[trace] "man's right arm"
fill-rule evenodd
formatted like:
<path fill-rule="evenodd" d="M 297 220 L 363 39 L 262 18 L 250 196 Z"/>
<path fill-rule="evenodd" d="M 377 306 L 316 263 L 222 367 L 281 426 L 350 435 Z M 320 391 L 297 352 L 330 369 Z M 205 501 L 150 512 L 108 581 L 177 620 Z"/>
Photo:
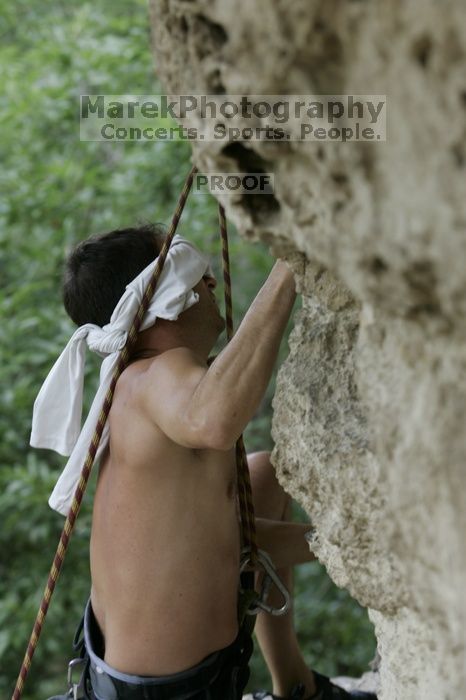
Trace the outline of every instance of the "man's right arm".
<path fill-rule="evenodd" d="M 282 261 L 277 261 L 267 279 L 255 298 L 232 339 L 216 358 L 196 388 L 189 405 L 190 413 L 193 417 L 200 413 L 205 415 L 206 429 L 215 424 L 219 443 L 225 449 L 231 448 L 252 418 L 260 405 L 271 377 L 280 345 L 296 296 L 294 276 L 288 265 Z"/>
<path fill-rule="evenodd" d="M 275 264 L 265 282 L 256 296 L 232 339 L 207 369 L 188 348 L 177 348 L 162 355 L 160 361 L 153 364 L 154 378 L 149 377 L 149 382 L 144 392 L 146 409 L 157 424 L 173 441 L 188 447 L 227 450 L 232 447 L 258 409 L 267 388 L 276 360 L 282 337 L 296 297 L 294 275 L 286 263 L 280 260 Z"/>

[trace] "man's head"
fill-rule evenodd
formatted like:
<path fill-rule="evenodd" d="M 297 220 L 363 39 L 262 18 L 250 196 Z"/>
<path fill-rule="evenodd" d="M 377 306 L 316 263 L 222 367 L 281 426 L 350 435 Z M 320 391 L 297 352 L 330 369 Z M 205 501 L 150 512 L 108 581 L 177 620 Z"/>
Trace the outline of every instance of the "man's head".
<path fill-rule="evenodd" d="M 79 326 L 89 322 L 102 326 L 109 322 L 112 313 L 128 284 L 157 257 L 163 245 L 165 234 L 162 225 L 147 224 L 139 227 L 115 230 L 105 234 L 93 236 L 79 243 L 71 253 L 66 261 L 63 282 L 63 299 L 65 308 L 70 317 Z"/>

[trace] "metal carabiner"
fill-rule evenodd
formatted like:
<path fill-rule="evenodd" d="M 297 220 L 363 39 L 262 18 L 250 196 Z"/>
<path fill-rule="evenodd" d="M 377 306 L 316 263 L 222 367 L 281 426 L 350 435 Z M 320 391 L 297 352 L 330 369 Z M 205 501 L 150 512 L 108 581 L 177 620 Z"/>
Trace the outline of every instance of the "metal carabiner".
<path fill-rule="evenodd" d="M 258 549 L 257 563 L 261 565 L 264 571 L 264 575 L 260 593 L 256 601 L 256 606 L 247 610 L 247 614 L 254 615 L 262 610 L 274 616 L 280 616 L 286 614 L 289 610 L 291 606 L 291 598 L 288 590 L 279 577 L 269 555 L 264 550 Z M 282 595 L 284 602 L 282 606 L 275 607 L 266 603 L 273 582 Z M 240 574 L 244 571 L 246 567 L 251 561 L 250 548 L 244 547 L 241 553 Z"/>
<path fill-rule="evenodd" d="M 69 695 L 72 700 L 81 700 L 84 696 L 82 695 L 83 689 L 83 679 L 84 673 L 82 673 L 77 683 L 73 681 L 73 674 L 76 667 L 87 663 L 86 658 L 75 658 L 70 661 L 68 665 L 68 675 L 67 677 L 69 690 L 68 691 Z"/>

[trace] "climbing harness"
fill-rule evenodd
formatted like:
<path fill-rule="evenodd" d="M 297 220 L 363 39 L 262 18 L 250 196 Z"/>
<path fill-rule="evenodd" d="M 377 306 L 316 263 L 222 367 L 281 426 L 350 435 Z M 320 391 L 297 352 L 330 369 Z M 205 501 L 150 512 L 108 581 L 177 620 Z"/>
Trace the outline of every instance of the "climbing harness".
<path fill-rule="evenodd" d="M 11 700 L 20 700 L 55 587 L 57 582 L 90 476 L 96 453 L 110 410 L 117 381 L 127 365 L 138 336 L 139 329 L 152 298 L 189 193 L 197 167 L 193 166 L 185 182 L 160 254 L 138 310 L 128 334 L 126 344 L 121 350 L 117 366 L 111 380 L 87 454 L 69 512 L 66 518 L 27 648 Z M 284 614 L 289 609 L 290 601 L 289 594 L 277 575 L 269 556 L 257 548 L 256 539 L 254 508 L 246 453 L 242 436 L 236 442 L 237 477 L 243 544 L 241 564 L 242 577 L 247 582 L 244 588 L 240 587 L 240 622 L 246 621 L 246 614 L 253 616 L 260 610 L 265 610 L 274 615 Z M 218 207 L 222 249 L 227 343 L 232 339 L 233 331 L 231 285 L 227 231 L 224 207 L 219 203 Z M 73 681 L 74 669 L 85 661 L 82 657 L 69 663 L 68 677 L 71 698 L 80 698 L 80 684 Z M 272 582 L 276 585 L 284 597 L 284 604 L 278 608 L 270 607 L 266 602 Z M 243 570 L 249 565 L 253 567 L 260 563 L 265 573 L 260 595 L 254 591 L 254 572 Z M 253 622 L 246 625 L 251 629 Z"/>

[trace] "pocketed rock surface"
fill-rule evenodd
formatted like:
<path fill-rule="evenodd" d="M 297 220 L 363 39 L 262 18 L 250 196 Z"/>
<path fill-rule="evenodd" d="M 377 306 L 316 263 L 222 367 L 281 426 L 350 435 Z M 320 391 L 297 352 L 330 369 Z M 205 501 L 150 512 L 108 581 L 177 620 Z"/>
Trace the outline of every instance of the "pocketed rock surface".
<path fill-rule="evenodd" d="M 273 459 L 281 484 L 306 508 L 316 530 L 312 547 L 334 580 L 370 610 L 381 656 L 380 700 L 450 700 L 466 697 L 465 629 L 466 551 L 465 465 L 466 461 L 466 15 L 463 0 L 357 1 L 276 0 L 245 2 L 234 0 L 151 0 L 151 16 L 156 71 L 169 94 L 324 94 L 387 95 L 387 142 L 249 142 L 243 143 L 195 142 L 194 161 L 202 172 L 274 172 L 274 195 L 224 196 L 222 202 L 244 239 L 264 239 L 276 256 L 293 257 L 303 308 L 296 314 L 288 358 L 280 370 L 274 402 Z M 192 113 L 187 123 L 198 126 L 198 116 Z"/>

